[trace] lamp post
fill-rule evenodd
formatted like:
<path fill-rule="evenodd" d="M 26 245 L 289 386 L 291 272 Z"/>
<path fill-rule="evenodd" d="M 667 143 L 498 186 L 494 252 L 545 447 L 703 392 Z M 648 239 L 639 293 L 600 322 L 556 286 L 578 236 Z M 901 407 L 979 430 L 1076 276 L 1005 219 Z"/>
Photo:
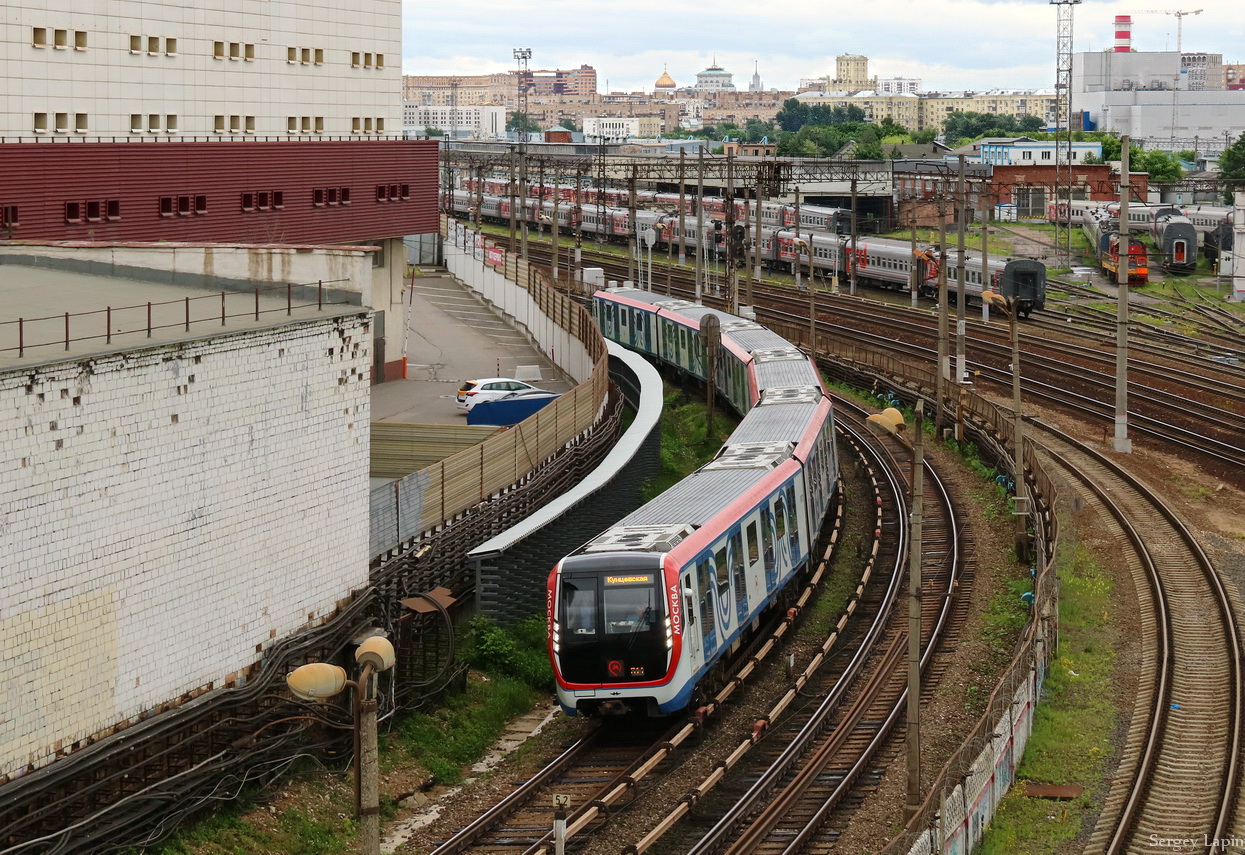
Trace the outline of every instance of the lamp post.
<path fill-rule="evenodd" d="M 809 242 L 799 237 L 795 238 L 796 256 L 795 265 L 798 273 L 801 249 L 805 250 L 808 254 L 810 307 L 809 312 L 809 348 L 815 351 L 816 347 L 816 332 L 815 328 L 816 318 L 816 291 L 814 286 L 813 267 L 813 258 L 810 233 Z"/>
<path fill-rule="evenodd" d="M 356 700 L 354 715 L 355 744 L 354 770 L 356 789 L 356 811 L 360 821 L 361 855 L 380 855 L 379 782 L 377 734 L 377 674 L 394 666 L 395 654 L 392 642 L 381 636 L 370 636 L 355 650 L 355 659 L 362 669 L 357 681 L 348 681 L 345 669 L 328 663 L 310 663 L 299 667 L 286 677 L 287 685 L 293 694 L 302 700 L 316 701 L 335 696 L 348 686 L 355 688 Z"/>
<path fill-rule="evenodd" d="M 904 816 L 905 823 L 915 816 L 922 802 L 920 778 L 920 666 L 921 602 L 921 566 L 923 499 L 923 401 L 918 400 L 915 409 L 913 440 L 909 442 L 902 434 L 905 427 L 903 416 L 897 409 L 887 408 L 881 413 L 868 416 L 866 422 L 876 432 L 892 435 L 911 453 L 910 502 L 909 590 L 908 603 L 908 668 L 906 748 L 907 762 L 907 789 Z"/>
<path fill-rule="evenodd" d="M 1019 294 L 1007 297 L 992 291 L 982 291 L 983 306 L 996 306 L 1007 313 L 1010 325 L 1013 413 L 1014 420 L 1013 457 L 1015 512 L 1015 547 L 1017 558 L 1024 565 L 1028 560 L 1028 534 L 1027 529 L 1028 507 L 1027 487 L 1024 476 L 1023 449 L 1023 422 L 1021 414 L 1021 373 L 1017 323 Z"/>

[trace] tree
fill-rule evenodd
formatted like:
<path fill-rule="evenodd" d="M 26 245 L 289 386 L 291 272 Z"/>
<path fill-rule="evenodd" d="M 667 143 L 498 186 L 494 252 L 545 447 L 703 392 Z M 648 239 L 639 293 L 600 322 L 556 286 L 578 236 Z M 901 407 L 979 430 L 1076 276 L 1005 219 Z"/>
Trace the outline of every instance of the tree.
<path fill-rule="evenodd" d="M 506 126 L 507 131 L 514 131 L 522 133 L 535 133 L 541 130 L 540 125 L 529 117 L 518 111 L 512 112 Z"/>
<path fill-rule="evenodd" d="M 926 145 L 932 143 L 938 135 L 938 129 L 934 128 L 928 128 L 912 132 L 911 137 L 913 143 L 917 144 Z"/>
<path fill-rule="evenodd" d="M 1225 149 L 1219 159 L 1220 174 L 1225 181 L 1229 182 L 1225 200 L 1227 204 L 1232 204 L 1232 189 L 1245 189 L 1245 134 L 1242 134 L 1233 144 Z"/>
<path fill-rule="evenodd" d="M 879 132 L 883 138 L 897 136 L 904 136 L 908 135 L 908 130 L 904 127 L 896 123 L 891 116 L 885 116 L 878 125 Z"/>
<path fill-rule="evenodd" d="M 573 132 L 579 130 L 576 125 L 573 119 L 569 118 L 564 118 L 559 123 L 561 126 Z"/>
<path fill-rule="evenodd" d="M 1029 115 L 1025 115 L 1019 119 L 1017 126 L 1018 130 L 1026 134 L 1029 134 L 1043 130 L 1045 123 L 1043 119 L 1037 116 Z"/>
<path fill-rule="evenodd" d="M 903 159 L 903 153 L 897 145 L 892 147 L 891 151 L 888 156 L 888 159 Z"/>
<path fill-rule="evenodd" d="M 1179 164 L 1171 154 L 1160 150 L 1141 150 L 1130 147 L 1130 170 L 1134 172 L 1147 172 L 1151 182 L 1172 182 L 1180 180 L 1184 173 Z"/>
<path fill-rule="evenodd" d="M 446 133 L 445 131 L 439 128 L 431 127 L 426 127 L 426 135 L 431 138 L 434 137 L 444 137 Z"/>

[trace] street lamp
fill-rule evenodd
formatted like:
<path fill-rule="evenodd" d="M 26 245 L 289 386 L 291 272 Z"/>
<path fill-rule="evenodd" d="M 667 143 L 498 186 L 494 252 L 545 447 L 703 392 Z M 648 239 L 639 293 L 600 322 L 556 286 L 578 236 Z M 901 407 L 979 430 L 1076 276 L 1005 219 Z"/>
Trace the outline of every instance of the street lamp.
<path fill-rule="evenodd" d="M 1012 388 L 1014 425 L 1013 432 L 1013 460 L 1015 511 L 1015 549 L 1017 558 L 1022 564 L 1028 562 L 1028 536 L 1027 529 L 1028 507 L 1027 488 L 1024 475 L 1023 460 L 1023 422 L 1021 414 L 1021 371 L 1017 321 L 1019 294 L 1008 297 L 993 291 L 983 291 L 982 296 L 983 304 L 996 307 L 1007 313 L 1010 325 Z"/>
<path fill-rule="evenodd" d="M 923 402 L 918 399 L 915 411 L 913 439 L 909 442 L 903 434 L 905 427 L 903 415 L 896 408 L 887 408 L 880 413 L 866 417 L 867 425 L 876 432 L 893 436 L 911 453 L 910 498 L 910 522 L 911 536 L 909 550 L 907 736 L 906 742 L 907 764 L 907 792 L 904 818 L 906 823 L 916 815 L 921 803 L 920 768 L 920 645 L 921 623 L 921 571 L 923 492 Z"/>
<path fill-rule="evenodd" d="M 355 660 L 362 668 L 358 681 L 348 681 L 345 669 L 332 664 L 319 662 L 302 665 L 286 676 L 287 685 L 293 694 L 302 700 L 317 701 L 338 695 L 346 686 L 354 687 L 357 696 L 354 712 L 355 747 L 354 770 L 356 789 L 356 811 L 360 821 L 362 855 L 379 855 L 380 836 L 377 728 L 377 674 L 394 666 L 395 653 L 392 643 L 382 636 L 373 635 L 361 643 L 355 650 Z"/>

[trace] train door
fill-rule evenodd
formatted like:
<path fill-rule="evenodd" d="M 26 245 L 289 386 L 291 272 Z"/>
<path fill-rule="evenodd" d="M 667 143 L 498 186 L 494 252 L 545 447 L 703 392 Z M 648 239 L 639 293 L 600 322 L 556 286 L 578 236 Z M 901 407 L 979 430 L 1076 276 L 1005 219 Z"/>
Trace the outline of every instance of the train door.
<path fill-rule="evenodd" d="M 760 515 L 756 514 L 748 519 L 744 533 L 744 546 L 746 550 L 746 557 L 747 575 L 751 592 L 750 597 L 754 595 L 759 603 L 765 587 L 763 576 L 765 569 L 762 560 L 761 544 L 759 539 Z"/>
<path fill-rule="evenodd" d="M 775 547 L 774 522 L 774 516 L 767 502 L 761 510 L 762 557 L 764 569 L 765 587 L 767 594 L 772 594 L 776 587 L 778 578 Z"/>
<path fill-rule="evenodd" d="M 683 573 L 681 580 L 682 590 L 684 622 L 683 634 L 684 656 L 690 673 L 695 673 L 704 661 L 702 650 L 700 628 L 700 622 L 696 615 L 696 603 L 694 578 L 693 571 Z"/>
<path fill-rule="evenodd" d="M 805 550 L 800 536 L 801 528 L 801 522 L 799 518 L 799 506 L 795 500 L 794 480 L 787 484 L 784 493 L 786 503 L 788 531 L 787 539 L 790 552 L 791 564 L 793 569 L 799 567 L 805 558 Z M 811 548 L 812 535 L 810 531 L 809 543 Z"/>
<path fill-rule="evenodd" d="M 696 562 L 696 591 L 698 595 L 697 615 L 700 625 L 700 640 L 704 658 L 708 660 L 718 645 L 717 623 L 715 601 L 715 588 L 711 557 L 707 554 Z"/>
<path fill-rule="evenodd" d="M 748 617 L 750 598 L 747 581 L 748 577 L 743 548 L 743 536 L 741 530 L 735 530 L 730 536 L 727 549 L 736 609 L 736 624 L 742 626 Z"/>

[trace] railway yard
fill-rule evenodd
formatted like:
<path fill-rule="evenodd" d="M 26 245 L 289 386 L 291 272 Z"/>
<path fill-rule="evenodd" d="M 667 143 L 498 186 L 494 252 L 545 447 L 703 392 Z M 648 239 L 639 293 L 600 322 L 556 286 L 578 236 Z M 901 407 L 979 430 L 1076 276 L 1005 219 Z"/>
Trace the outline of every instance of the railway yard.
<path fill-rule="evenodd" d="M 1245 351 L 1240 315 L 1212 303 L 1147 307 L 1130 345 L 1130 423 L 1134 454 L 1110 455 L 1115 318 L 1098 293 L 1054 281 L 1046 309 L 1021 325 L 1025 432 L 1045 475 L 1030 485 L 1042 514 L 1058 516 L 1060 539 L 1092 551 L 1111 581 L 1109 631 L 1117 646 L 1112 677 L 1116 722 L 1101 750 L 1106 759 L 1079 801 L 1084 828 L 1060 852 L 1205 851 L 1203 840 L 1245 838 L 1245 791 L 1242 787 L 1241 585 L 1245 585 L 1245 550 L 1239 521 L 1245 509 L 1245 379 L 1232 357 Z M 567 847 L 582 852 L 908 852 L 913 838 L 905 838 L 904 681 L 906 506 L 911 460 L 907 447 L 863 430 L 863 410 L 836 396 L 846 507 L 823 531 L 824 557 L 815 582 L 789 613 L 777 615 L 738 660 L 739 674 L 697 718 L 645 731 L 558 718 L 508 764 L 447 801 L 401 845 L 402 851 L 553 852 L 551 793 L 572 794 Z M 933 442 L 927 452 L 923 494 L 923 577 L 922 790 L 947 785 L 943 768 L 969 737 L 1021 635 L 1018 629 L 998 634 L 998 612 L 1026 613 L 1015 595 L 1029 569 L 1015 562 L 1011 518 L 990 484 L 967 472 L 950 451 Z M 824 375 L 865 386 L 833 354 L 884 347 L 895 368 L 873 388 L 903 404 L 930 393 L 897 366 L 934 364 L 936 340 L 931 310 L 818 292 L 815 351 Z M 969 318 L 967 352 L 976 393 L 1009 408 L 1010 355 L 1006 320 L 985 323 Z M 807 348 L 809 294 L 769 283 L 753 291 L 757 320 Z M 658 269 L 654 289 L 691 299 L 687 277 Z M 610 280 L 627 278 L 626 264 L 593 255 Z M 1080 652 L 1059 649 L 1051 667 L 1073 671 Z M 1199 846 L 1182 850 L 1167 838 L 1195 837 Z M 538 264 L 545 247 L 533 241 L 530 251 Z"/>

